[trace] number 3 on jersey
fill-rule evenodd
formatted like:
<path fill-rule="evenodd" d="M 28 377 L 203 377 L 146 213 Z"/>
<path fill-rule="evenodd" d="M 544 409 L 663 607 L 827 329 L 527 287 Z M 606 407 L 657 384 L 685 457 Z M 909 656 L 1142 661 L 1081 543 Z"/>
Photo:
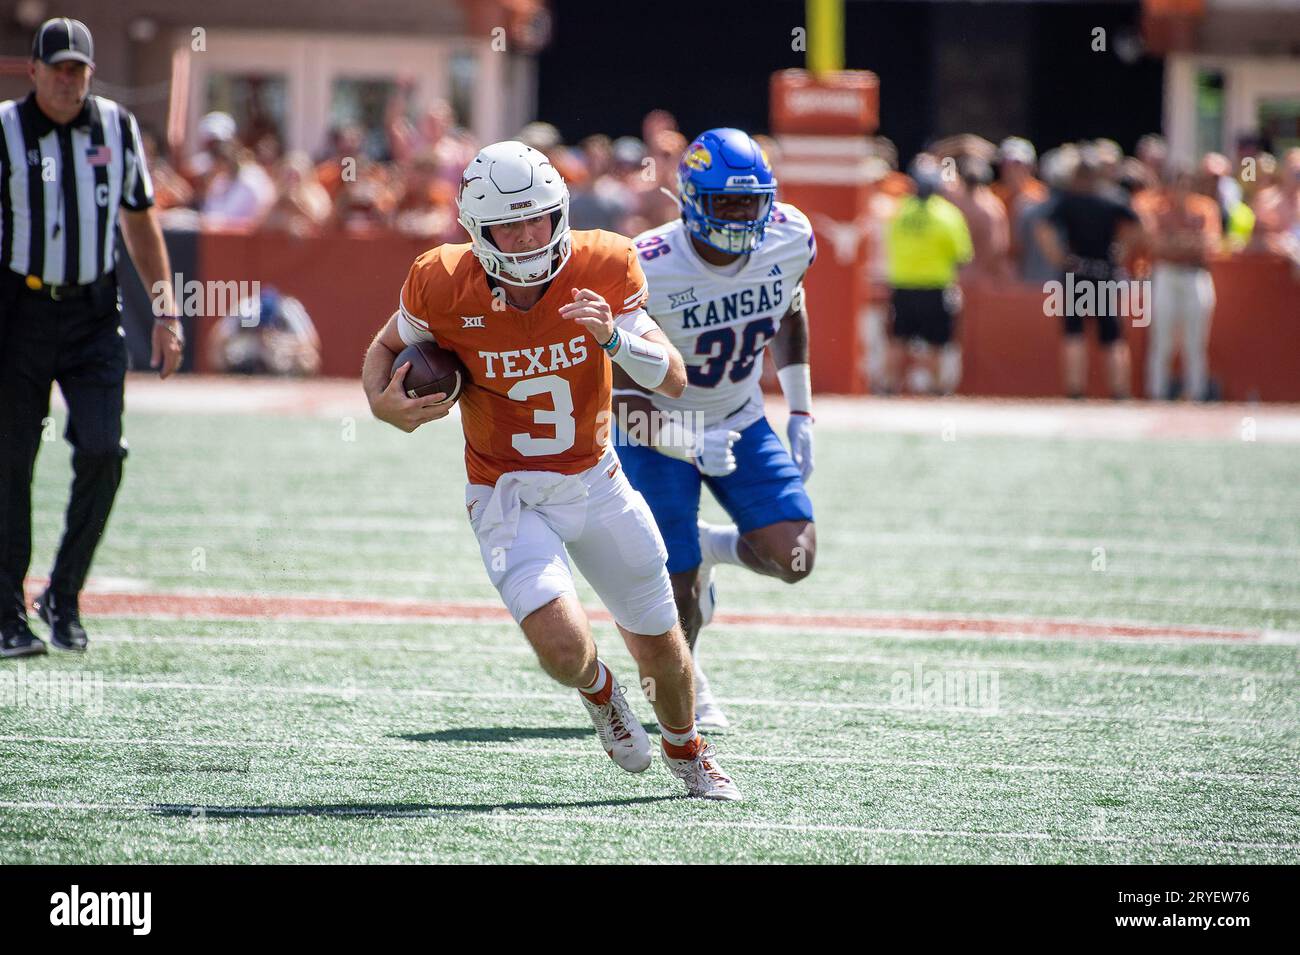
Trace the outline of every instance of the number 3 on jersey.
<path fill-rule="evenodd" d="M 770 317 L 745 324 L 741 337 L 739 351 L 736 347 L 737 337 L 734 327 L 726 326 L 702 334 L 696 339 L 695 355 L 706 357 L 706 361 L 699 365 L 688 365 L 686 369 L 689 383 L 699 387 L 712 388 L 718 384 L 730 365 L 730 381 L 739 383 L 749 376 L 756 360 L 767 343 L 777 333 Z"/>
<path fill-rule="evenodd" d="M 576 426 L 573 414 L 574 406 L 569 381 L 557 375 L 547 375 L 541 377 L 523 380 L 515 384 L 507 393 L 510 399 L 523 402 L 536 395 L 549 394 L 552 400 L 552 408 L 538 408 L 534 411 L 533 420 L 535 424 L 554 426 L 555 432 L 553 437 L 539 438 L 527 433 L 512 434 L 512 447 L 523 456 L 540 456 L 560 454 L 574 445 L 576 434 Z"/>

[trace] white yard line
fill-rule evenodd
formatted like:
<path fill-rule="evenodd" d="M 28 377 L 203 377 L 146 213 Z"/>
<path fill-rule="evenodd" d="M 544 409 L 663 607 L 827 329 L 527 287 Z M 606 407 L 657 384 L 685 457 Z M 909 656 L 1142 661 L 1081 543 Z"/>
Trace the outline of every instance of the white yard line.
<path fill-rule="evenodd" d="M 1186 679 L 1251 677 L 1261 680 L 1288 679 L 1267 671 L 1215 666 L 1126 665 L 1086 659 L 1069 663 L 993 658 L 920 659 L 914 656 L 890 656 L 868 653 L 787 654 L 778 652 L 732 651 L 709 647 L 707 661 L 808 666 L 892 666 L 909 670 L 919 662 L 928 668 L 947 669 L 1009 670 L 1054 675 L 1088 675 L 1101 673 L 1142 677 Z M 493 646 L 475 642 L 453 643 L 365 639 L 331 640 L 308 635 L 300 638 L 108 634 L 95 633 L 95 643 L 261 649 L 334 650 L 355 653 L 359 650 L 478 657 L 534 658 L 534 652 L 523 643 Z"/>
<path fill-rule="evenodd" d="M 961 532 L 939 532 L 851 530 L 854 543 L 861 547 L 887 548 L 893 552 L 921 550 L 931 553 L 949 553 L 956 549 L 966 552 L 974 549 L 1021 554 L 1025 552 L 1071 552 L 1090 558 L 1093 548 L 1101 546 L 1113 554 L 1143 554 L 1164 555 L 1177 558 L 1206 557 L 1248 559 L 1300 559 L 1300 546 L 1272 545 L 1242 542 L 1170 541 L 1115 536 L 1103 533 L 1087 537 L 1039 534 L 1024 536 Z M 304 554 L 338 556 L 338 540 L 310 540 L 300 536 L 293 541 L 294 550 Z M 147 544 L 155 548 L 161 539 L 188 544 L 193 541 L 193 534 L 160 538 L 159 533 L 115 535 L 119 546 Z M 372 540 L 349 540 L 347 545 L 359 552 L 374 552 L 379 560 L 384 555 L 392 556 L 390 541 L 376 538 Z M 292 527 L 275 528 L 270 530 L 293 531 Z"/>
<path fill-rule="evenodd" d="M 1260 587 L 1298 589 L 1295 573 L 1270 575 L 1245 570 L 1239 573 L 1195 573 L 1186 568 L 1173 568 L 1166 572 L 1111 564 L 1103 574 L 1092 571 L 1084 559 L 1063 563 L 1014 563 L 992 557 L 984 563 L 965 561 L 958 567 L 963 574 L 974 576 L 1053 578 L 1065 582 L 1087 581 L 1093 586 L 1101 582 L 1140 585 L 1154 581 L 1170 585 L 1238 587 Z M 214 580 L 256 581 L 279 580 L 324 583 L 430 584 L 442 582 L 465 582 L 464 571 L 414 570 L 378 567 L 370 569 L 342 570 L 307 568 L 296 570 L 273 568 L 217 566 L 201 573 L 188 569 L 169 570 L 150 568 L 147 577 L 94 575 L 90 586 L 113 591 L 147 591 L 156 588 L 155 580 L 182 581 L 192 585 Z M 868 582 L 874 596 L 956 595 L 976 599 L 987 594 L 980 585 L 937 590 L 923 583 L 908 586 Z M 872 556 L 873 570 L 882 571 L 886 566 L 914 570 L 915 562 L 910 558 Z M 727 580 L 728 592 L 739 592 L 745 577 L 738 575 Z M 837 593 L 826 587 L 802 585 L 800 593 Z M 1042 590 L 999 591 L 1020 596 L 1036 595 L 1041 599 Z M 186 554 L 192 539 L 185 539 Z M 759 592 L 761 587 L 743 588 Z"/>
<path fill-rule="evenodd" d="M 499 822 L 513 825 L 523 822 L 571 826 L 575 824 L 680 830 L 694 828 L 731 830 L 870 835 L 940 839 L 1122 845 L 1300 851 L 1300 843 L 1289 843 L 1169 837 L 958 830 L 867 826 L 843 824 L 714 819 L 680 816 L 669 820 L 639 816 L 426 806 L 406 809 L 335 806 L 240 806 L 226 807 L 197 804 L 161 804 L 122 802 L 73 802 L 0 800 L 0 808 L 42 811 L 122 812 L 155 815 L 166 812 L 190 824 L 195 818 L 248 817 L 296 817 L 309 816 L 365 818 L 449 818 Z"/>
<path fill-rule="evenodd" d="M 843 765 L 868 767 L 932 769 L 948 772 L 978 772 L 991 771 L 1015 773 L 1074 774 L 1165 779 L 1195 779 L 1215 782 L 1298 783 L 1300 777 L 1275 773 L 1230 773 L 1201 770 L 1164 769 L 1156 767 L 1053 764 L 1016 764 L 923 760 L 875 759 L 835 754 L 782 754 L 750 755 L 727 752 L 727 762 L 780 765 Z M 432 752 L 430 746 L 451 744 L 456 741 L 435 741 L 425 742 L 385 740 L 362 743 L 328 739 L 308 740 L 276 740 L 200 739 L 172 740 L 144 737 L 97 737 L 0 735 L 0 742 L 15 744 L 41 744 L 96 747 L 262 750 L 281 750 L 285 749 L 360 752 Z M 504 754 L 534 757 L 591 757 L 595 751 L 593 747 L 559 747 L 547 748 L 475 743 L 474 754 Z"/>
<path fill-rule="evenodd" d="M 1137 714 L 1127 711 L 1110 713 L 1093 710 L 1073 710 L 960 707 L 925 708 L 878 703 L 724 697 L 718 701 L 725 706 L 860 712 L 873 712 L 931 717 L 938 711 L 950 716 L 971 716 L 989 719 L 1014 718 L 1042 718 L 1112 722 L 1210 724 L 1257 727 L 1273 720 L 1216 715 L 1168 714 Z M 106 680 L 101 684 L 105 688 L 144 692 L 171 691 L 206 693 L 260 694 L 274 696 L 323 696 L 348 701 L 362 696 L 439 699 L 465 701 L 539 700 L 558 702 L 564 697 L 558 692 L 524 692 L 443 691 L 413 687 L 369 687 L 284 686 L 260 684 L 214 684 L 174 681 L 128 681 Z"/>

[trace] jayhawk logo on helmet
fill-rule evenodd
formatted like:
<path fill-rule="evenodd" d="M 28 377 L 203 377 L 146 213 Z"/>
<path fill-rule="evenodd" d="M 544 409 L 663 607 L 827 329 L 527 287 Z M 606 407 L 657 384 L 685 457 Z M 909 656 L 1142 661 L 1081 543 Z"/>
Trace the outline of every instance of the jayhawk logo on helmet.
<path fill-rule="evenodd" d="M 777 184 L 769 161 L 759 144 L 743 131 L 732 128 L 715 128 L 702 133 L 685 152 L 678 168 L 678 190 L 683 220 L 691 234 L 708 245 L 730 254 L 744 254 L 759 248 L 774 207 Z M 717 215 L 713 201 L 720 196 L 757 196 L 754 218 L 735 218 L 734 206 L 724 215 Z"/>
<path fill-rule="evenodd" d="M 688 150 L 684 156 L 683 163 L 692 170 L 701 171 L 706 170 L 712 165 L 713 157 L 707 147 L 702 143 L 697 141 Z"/>

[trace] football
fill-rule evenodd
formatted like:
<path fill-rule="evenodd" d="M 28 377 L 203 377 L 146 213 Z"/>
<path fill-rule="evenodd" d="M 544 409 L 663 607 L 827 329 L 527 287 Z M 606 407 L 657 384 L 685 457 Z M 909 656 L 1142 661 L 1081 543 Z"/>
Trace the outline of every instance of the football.
<path fill-rule="evenodd" d="M 398 355 L 393 364 L 390 377 L 408 360 L 411 364 L 403 382 L 405 394 L 410 398 L 419 398 L 438 393 L 445 393 L 448 401 L 453 402 L 458 399 L 468 375 L 466 368 L 455 353 L 430 342 L 421 342 L 407 347 Z"/>

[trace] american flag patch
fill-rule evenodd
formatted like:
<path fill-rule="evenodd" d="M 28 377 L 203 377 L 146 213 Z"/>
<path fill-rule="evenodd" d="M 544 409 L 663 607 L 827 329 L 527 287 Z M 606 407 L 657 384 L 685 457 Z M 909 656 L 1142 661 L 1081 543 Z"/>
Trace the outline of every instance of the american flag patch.
<path fill-rule="evenodd" d="M 111 162 L 112 154 L 111 148 L 105 145 L 99 145 L 88 148 L 86 152 L 86 158 L 90 167 L 106 166 Z"/>

